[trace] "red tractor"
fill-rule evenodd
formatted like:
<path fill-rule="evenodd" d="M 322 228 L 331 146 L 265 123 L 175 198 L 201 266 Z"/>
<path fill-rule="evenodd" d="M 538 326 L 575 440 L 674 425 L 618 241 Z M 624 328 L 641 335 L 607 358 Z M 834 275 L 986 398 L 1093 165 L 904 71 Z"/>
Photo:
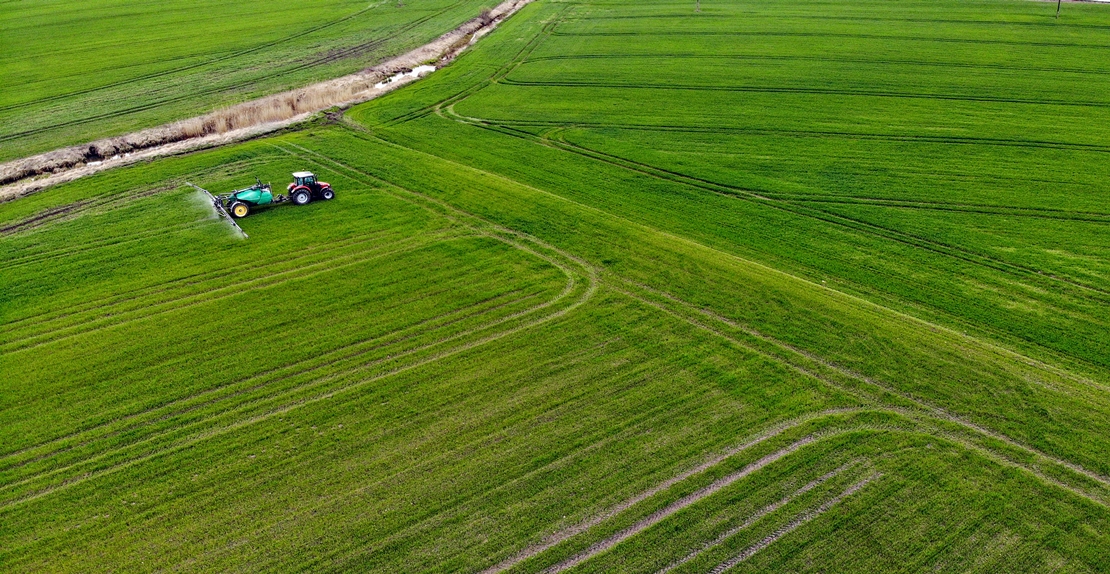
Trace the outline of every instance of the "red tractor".
<path fill-rule="evenodd" d="M 335 194 L 330 185 L 326 182 L 318 181 L 313 173 L 309 172 L 296 172 L 292 174 L 294 181 L 288 185 L 289 199 L 296 205 L 305 205 L 314 199 L 330 200 L 334 198 Z"/>

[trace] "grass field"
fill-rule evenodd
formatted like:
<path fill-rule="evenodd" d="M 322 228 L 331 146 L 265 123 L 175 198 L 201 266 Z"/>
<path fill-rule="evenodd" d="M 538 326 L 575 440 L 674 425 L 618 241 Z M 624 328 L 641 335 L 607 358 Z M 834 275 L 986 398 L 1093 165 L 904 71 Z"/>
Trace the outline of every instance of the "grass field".
<path fill-rule="evenodd" d="M 475 0 L 423 0 L 358 2 L 347 0 L 314 0 L 292 3 L 269 0 L 252 0 L 244 2 L 114 0 L 94 3 L 57 0 L 49 2 L 8 2 L 0 13 L 4 49 L 0 51 L 0 77 L 7 87 L 0 98 L 0 162 L 207 113 L 217 108 L 358 71 L 420 45 L 461 24 L 496 2 Z"/>
<path fill-rule="evenodd" d="M 1012 1 L 812 2 L 693 2 L 537 1 L 520 12 L 450 66 L 402 90 L 296 132 L 101 174 L 0 205 L 0 563 L 5 571 L 644 572 L 1110 572 L 1110 261 L 1107 148 L 1110 78 L 1107 6 L 1066 5 L 1059 22 L 1050 3 Z M 239 239 L 184 182 L 221 192 L 260 178 L 279 184 L 300 168 L 314 171 L 337 189 L 337 200 L 261 210 L 240 222 L 251 238 Z"/>

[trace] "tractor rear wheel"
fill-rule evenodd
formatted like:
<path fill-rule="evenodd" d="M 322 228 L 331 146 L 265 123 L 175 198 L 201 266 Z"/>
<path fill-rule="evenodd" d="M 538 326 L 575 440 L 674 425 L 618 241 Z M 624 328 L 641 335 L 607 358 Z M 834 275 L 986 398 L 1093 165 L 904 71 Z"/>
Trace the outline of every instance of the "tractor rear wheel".
<path fill-rule="evenodd" d="M 330 188 L 326 188 L 321 191 L 321 197 L 325 200 L 329 200 L 334 199 L 335 195 L 334 191 Z"/>
<path fill-rule="evenodd" d="M 247 216 L 250 212 L 250 208 L 248 204 L 241 202 L 237 202 L 232 203 L 229 207 L 229 211 L 231 215 L 235 218 L 242 218 Z"/>
<path fill-rule="evenodd" d="M 292 195 L 292 200 L 295 205 L 304 205 L 308 204 L 311 200 L 311 194 L 306 190 L 302 189 L 295 191 Z"/>

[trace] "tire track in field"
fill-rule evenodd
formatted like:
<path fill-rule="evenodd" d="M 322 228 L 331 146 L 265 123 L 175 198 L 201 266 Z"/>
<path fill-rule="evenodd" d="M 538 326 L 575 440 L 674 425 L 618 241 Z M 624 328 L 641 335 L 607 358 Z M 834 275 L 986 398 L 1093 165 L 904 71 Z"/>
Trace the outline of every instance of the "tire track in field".
<path fill-rule="evenodd" d="M 424 531 L 436 525 L 442 525 L 445 521 L 468 514 L 467 506 L 473 509 L 476 501 L 488 500 L 498 494 L 510 490 L 528 479 L 555 469 L 564 469 L 573 464 L 583 455 L 597 450 L 636 433 L 635 426 L 666 417 L 675 407 L 675 403 L 656 401 L 647 409 L 637 411 L 634 416 L 627 418 L 620 431 L 614 434 L 599 433 L 579 438 L 595 441 L 583 448 L 571 451 L 543 465 L 460 501 L 452 508 L 440 508 L 416 522 L 405 526 L 376 541 L 376 547 L 385 546 L 412 535 L 413 531 Z M 322 497 L 304 511 L 316 511 L 330 504 L 338 503 L 353 496 L 362 494 L 376 487 L 391 483 L 402 475 L 428 472 L 457 452 L 476 448 L 489 442 L 487 436 L 457 447 L 455 452 L 445 452 L 433 457 L 422 457 L 419 463 L 399 469 L 370 483 L 343 493 L 333 493 L 326 497 Z M 375 547 L 368 547 L 362 551 L 348 555 L 348 559 L 373 553 Z M 283 521 L 279 520 L 255 531 L 259 533 L 277 528 Z M 710 400 L 705 394 L 692 405 L 702 406 Z"/>
<path fill-rule="evenodd" d="M 682 236 L 666 232 L 641 223 L 635 222 L 593 206 L 574 201 L 564 196 L 525 184 L 494 172 L 485 171 L 421 150 L 383 139 L 379 136 L 372 136 L 352 126 L 345 126 L 351 128 L 354 137 L 373 141 L 400 148 L 499 179 L 587 210 L 601 214 L 696 247 L 710 250 L 725 257 L 774 272 L 818 289 L 827 290 L 850 300 L 926 327 L 970 342 L 1013 359 L 1022 364 L 1033 367 L 1088 386 L 1102 388 L 1101 384 L 1020 353 L 1000 344 L 973 336 L 939 323 L 935 323 L 851 293 L 837 290 L 785 271 L 707 246 Z M 450 106 L 438 110 L 441 115 L 455 121 L 493 131 L 500 131 L 490 124 L 483 124 L 484 120 L 461 116 Z M 536 136 L 515 130 L 511 132 L 499 132 L 515 137 L 537 141 Z"/>
<path fill-rule="evenodd" d="M 841 214 L 797 205 L 787 201 L 775 200 L 761 191 L 725 185 L 616 156 L 588 148 L 562 140 L 546 139 L 513 129 L 518 138 L 541 142 L 553 141 L 556 147 L 621 168 L 675 183 L 704 190 L 726 197 L 750 201 L 811 219 L 815 219 L 841 227 L 956 259 L 975 265 L 1027 279 L 1042 280 L 1062 286 L 1075 288 L 1074 295 L 1101 303 L 1110 302 L 1110 289 L 1069 277 L 1045 273 L 1033 267 L 1007 261 L 969 249 L 963 248 Z"/>
<path fill-rule="evenodd" d="M 998 205 L 969 203 L 887 199 L 858 196 L 831 196 L 827 197 L 815 196 L 778 194 L 768 193 L 767 196 L 789 202 L 816 203 L 873 206 L 900 209 L 906 209 L 989 215 L 1002 215 L 1008 217 L 1043 219 L 1066 222 L 1071 221 L 1087 223 L 1105 224 L 1110 223 L 1110 213 L 1086 212 L 1036 207 L 1014 207 Z"/>
<path fill-rule="evenodd" d="M 582 552 L 543 570 L 542 574 L 558 574 L 609 550 L 621 542 L 655 525 L 678 512 L 717 492 L 812 443 L 815 439 L 807 437 L 765 456 L 735 472 L 731 473 L 692 493 L 683 497 L 615 534 L 592 545 Z"/>
<path fill-rule="evenodd" d="M 201 427 L 239 409 L 286 396 L 293 396 L 306 386 L 378 365 L 436 345 L 438 340 L 412 351 L 402 350 L 388 355 L 390 348 L 481 317 L 486 314 L 522 304 L 536 298 L 537 294 L 504 301 L 499 300 L 514 293 L 510 293 L 426 319 L 386 334 L 353 342 L 284 366 L 259 372 L 229 383 L 210 388 L 85 429 L 22 450 L 20 459 L 2 469 L 6 473 L 80 449 L 88 449 L 97 442 L 105 442 L 119 436 L 126 436 L 134 440 L 125 444 L 110 444 L 106 450 L 95 450 L 82 457 L 68 460 L 61 465 L 37 470 L 21 476 L 17 482 L 0 487 L 0 493 L 12 486 L 20 486 L 64 473 L 80 466 L 101 460 L 135 446 L 166 438 L 172 439 L 188 427 Z M 340 370 L 297 383 L 296 379 L 330 367 L 341 366 Z M 386 354 L 366 363 L 350 364 L 374 352 Z M 180 419 L 181 426 L 173 426 L 175 419 Z M 293 380 L 289 386 L 276 386 Z M 43 452 L 44 446 L 54 449 Z M 193 419 L 184 418 L 196 414 Z"/>
<path fill-rule="evenodd" d="M 822 363 L 826 368 L 837 370 L 841 376 L 847 376 L 851 379 L 878 387 L 885 393 L 893 395 L 925 411 L 938 414 L 937 418 L 943 419 L 1007 444 L 1012 447 L 1033 454 L 1039 459 L 1069 470 L 1099 484 L 1103 488 L 1110 488 L 1110 479 L 1074 463 L 1053 457 L 1015 441 L 1004 435 L 982 428 L 929 404 L 907 396 L 903 396 L 891 388 L 876 381 L 864 378 L 860 379 L 857 375 L 821 359 Z M 1046 364 L 996 344 L 985 342 L 965 334 L 961 334 L 943 326 L 926 322 L 920 319 L 887 308 L 865 299 L 834 291 L 849 298 L 867 303 L 885 311 L 894 313 L 928 325 L 938 330 L 949 333 L 968 340 L 987 349 L 1015 358 L 1024 364 L 1056 374 L 1088 386 L 1102 387 L 1092 381 L 1061 371 Z M 1074 486 L 1065 485 L 1059 481 L 1051 478 L 1036 470 L 1007 459 L 1012 464 L 1029 472 L 1041 479 L 1105 506 L 1107 502 L 1101 496 L 1094 496 Z M 768 358 L 782 362 L 804 374 L 827 382 L 835 386 L 842 386 L 807 369 L 801 368 L 779 356 L 771 354 Z M 383 143 L 427 155 L 455 165 L 462 165 L 447 159 L 418 150 L 376 138 Z M 740 345 L 745 344 L 698 322 L 683 317 L 687 322 L 731 340 Z M 613 286 L 619 291 L 681 318 L 682 316 L 623 290 L 618 286 Z M 450 107 L 445 110 L 457 121 L 468 123 L 482 121 L 457 115 Z M 803 352 L 788 346 L 781 347 L 781 342 L 768 338 L 764 341 L 786 349 L 793 355 Z M 491 172 L 481 172 L 522 186 L 523 184 Z M 536 191 L 567 201 L 564 197 L 541 190 Z M 611 215 L 599 209 L 572 202 L 583 207 Z M 847 391 L 859 396 L 859 390 L 843 387 Z M 759 350 L 758 347 L 750 347 L 757 352 L 767 355 L 766 351 Z M 777 272 L 798 279 L 793 276 L 773 268 L 768 268 Z M 355 137 L 364 137 L 356 132 Z M 817 358 L 810 355 L 807 359 Z M 488 126 L 478 126 L 492 129 Z M 730 258 L 736 256 L 727 254 Z M 471 167 L 472 170 L 481 171 Z"/>
<path fill-rule="evenodd" d="M 545 574 L 564 571 L 601 554 L 623 541 L 704 498 L 700 497 L 681 508 L 674 508 L 706 491 L 712 486 L 771 458 L 777 460 L 784 457 L 783 450 L 795 451 L 820 441 L 862 431 L 899 432 L 932 436 L 986 456 L 987 460 L 1011 467 L 1017 466 L 982 448 L 921 426 L 921 421 L 907 418 L 907 414 L 879 407 L 875 409 L 867 408 L 837 409 L 812 413 L 778 424 L 692 469 L 681 473 L 579 522 L 548 535 L 535 544 L 528 546 L 495 565 L 484 570 L 479 574 L 498 574 L 510 570 L 564 542 L 576 537 L 688 479 L 701 474 L 728 459 L 770 439 L 776 438 L 807 423 L 844 414 L 882 413 L 901 417 L 910 425 L 906 428 L 852 423 L 814 432 L 713 483 L 679 499 L 637 521 L 633 525 L 591 545 L 587 549 L 543 570 Z M 757 511 L 741 524 L 720 535 L 661 571 L 665 572 L 688 561 L 775 512 L 797 497 L 860 461 L 854 461 L 812 481 L 794 493 Z M 759 548 L 747 555 L 745 559 L 811 520 L 881 476 L 877 471 L 812 510 L 806 511 L 758 543 Z M 1078 494 L 1094 502 L 1100 501 Z"/>
<path fill-rule="evenodd" d="M 875 473 L 855 483 L 842 492 L 813 509 L 805 512 L 795 518 L 789 523 L 755 544 L 749 547 L 736 556 L 720 564 L 712 570 L 710 574 L 720 574 L 745 561 L 799 527 L 823 514 L 848 497 L 858 492 L 870 483 L 881 477 L 881 473 Z"/>
<path fill-rule="evenodd" d="M 330 399 L 392 376 L 418 368 L 492 342 L 561 317 L 579 307 L 592 297 L 597 287 L 591 280 L 571 303 L 545 315 L 530 319 L 526 318 L 537 311 L 554 305 L 574 292 L 579 282 L 572 276 L 566 289 L 555 298 L 545 303 L 428 345 L 396 354 L 390 360 L 400 359 L 456 340 L 479 334 L 476 340 L 464 341 L 455 346 L 408 363 L 393 367 L 370 377 L 331 387 L 323 386 L 329 381 L 345 376 L 356 376 L 361 367 L 329 376 L 295 388 L 281 396 L 267 398 L 272 403 L 281 399 L 292 400 L 284 404 L 268 405 L 251 405 L 262 412 L 253 416 L 241 406 L 238 410 L 248 418 L 232 420 L 225 425 L 195 430 L 181 439 L 166 445 L 156 445 L 134 457 L 100 466 L 56 484 L 4 501 L 0 501 L 0 510 L 9 509 L 51 494 L 61 489 L 130 467 L 150 459 L 175 453 L 202 441 L 255 424 L 317 402 Z M 525 319 L 510 327 L 484 335 L 480 333 L 520 318 Z"/>
<path fill-rule="evenodd" d="M 535 49 L 549 38 L 554 29 L 562 22 L 566 12 L 571 8 L 570 4 L 566 5 L 546 23 L 541 28 L 540 32 L 534 36 L 511 58 L 488 77 L 477 82 L 442 100 L 383 122 L 383 126 L 393 126 L 438 112 L 440 108 L 446 105 L 451 105 L 468 97 L 506 76 L 522 64 Z M 344 125 L 358 129 L 363 127 L 348 121 Z"/>
<path fill-rule="evenodd" d="M 605 283 L 618 292 L 700 329 L 750 350 L 797 372 L 857 397 L 865 403 L 883 405 L 886 411 L 917 420 L 930 419 L 953 424 L 972 434 L 999 442 L 1036 460 L 1041 464 L 1068 471 L 1098 486 L 1100 494 L 1093 494 L 1086 488 L 1063 482 L 1022 461 L 1016 461 L 989 448 L 952 435 L 943 435 L 951 440 L 957 440 L 966 447 L 987 452 L 988 457 L 1023 470 L 1044 481 L 1105 507 L 1110 507 L 1110 478 L 1085 468 L 1079 464 L 1047 454 L 1036 448 L 1017 441 L 1002 433 L 985 427 L 897 389 L 893 386 L 835 364 L 823 358 L 760 332 L 749 326 L 740 324 L 688 303 L 676 297 L 618 278 L 613 281 L 606 278 Z M 699 316 L 722 325 L 730 331 L 745 336 L 746 341 L 693 317 Z M 659 299 L 678 306 L 682 311 L 673 309 Z M 635 288 L 655 296 L 634 293 Z M 868 391 L 860 388 L 860 383 L 875 390 Z"/>
<path fill-rule="evenodd" d="M 250 261 L 245 261 L 224 266 L 220 268 L 113 293 L 112 299 L 107 302 L 98 300 L 88 301 L 83 304 L 70 305 L 61 310 L 47 311 L 9 321 L 5 325 L 11 327 L 31 323 L 44 323 L 93 309 L 97 309 L 141 296 L 160 292 L 170 289 L 170 285 L 179 284 L 188 285 L 202 282 L 207 278 L 213 279 L 228 275 L 238 270 L 256 267 L 259 263 L 267 265 L 274 262 L 279 262 L 287 254 L 267 252 Z M 148 197 L 163 189 L 159 188 L 134 195 L 118 196 L 118 201 L 114 201 L 108 206 L 124 205 L 133 200 Z M 371 236 L 353 236 L 332 241 L 332 245 L 342 245 L 354 239 L 369 237 L 380 237 L 385 235 L 380 232 Z M 69 254 L 74 248 L 62 248 L 34 254 L 33 256 L 48 255 L 52 256 L 61 253 Z M 318 248 L 308 247 L 310 253 L 296 257 L 309 256 L 313 253 L 319 253 Z M 226 165 L 253 164 L 253 160 Z M 128 237 L 132 234 L 121 234 L 112 238 Z M 200 221 L 212 221 L 210 217 Z M 192 279 L 197 279 L 192 283 L 188 282 Z"/>
<path fill-rule="evenodd" d="M 1008 20 L 976 20 L 949 18 L 928 18 L 890 17 L 791 13 L 781 18 L 786 21 L 797 20 L 825 20 L 853 22 L 899 22 L 933 24 L 957 24 L 973 26 L 1030 27 L 1037 27 L 1055 30 L 1075 28 L 1104 30 L 1110 28 L 1110 26 L 1070 22 L 1066 23 L 1055 20 L 1049 23 Z M 608 15 L 592 15 L 577 20 L 581 22 L 592 22 L 606 20 L 629 20 L 674 19 L 689 21 L 689 14 L 644 14 Z M 707 14 L 703 13 L 696 17 L 700 19 L 711 18 L 726 18 L 730 15 Z M 763 15 L 757 18 L 767 18 Z"/>
<path fill-rule="evenodd" d="M 328 375 L 293 388 L 279 396 L 260 399 L 272 403 L 282 400 L 292 400 L 285 404 L 240 406 L 237 410 L 248 418 L 234 420 L 225 425 L 192 431 L 183 438 L 167 445 L 159 445 L 132 458 L 101 465 L 80 475 L 0 503 L 0 509 L 10 508 L 52 493 L 60 489 L 128 467 L 154 457 L 176 452 L 200 441 L 260 422 L 276 415 L 344 393 L 390 376 L 414 369 L 534 327 L 564 316 L 589 300 L 597 290 L 596 271 L 585 263 L 531 236 L 499 226 L 426 196 L 379 179 L 400 199 L 453 214 L 461 219 L 469 219 L 475 231 L 552 264 L 567 276 L 567 282 L 563 290 L 551 300 L 426 345 L 394 354 L 386 359 Z M 417 354 L 415 362 L 401 364 L 371 377 L 346 383 L 341 379 L 358 375 L 359 371 Z M 363 177 L 373 177 L 315 152 L 295 146 L 306 152 Z M 102 453 L 93 459 L 51 471 L 51 476 L 72 470 L 79 464 L 91 465 L 113 453 Z M 577 296 L 569 303 L 539 317 L 528 317 L 559 303 L 576 292 Z M 421 358 L 418 354 L 460 339 L 460 344 Z M 251 417 L 249 407 L 262 412 Z M 338 380 L 337 385 L 329 388 L 326 383 Z M 192 426 L 212 421 L 203 419 Z M 4 485 L 0 490 L 9 490 L 11 485 Z M 19 485 L 29 484 L 29 480 L 20 481 Z M 508 328 L 496 329 L 508 323 Z M 280 147 L 286 153 L 296 154 Z"/>
<path fill-rule="evenodd" d="M 54 260 L 81 253 L 85 253 L 100 249 L 116 247 L 150 238 L 172 235 L 187 229 L 198 229 L 213 221 L 208 219 L 197 219 L 197 220 L 162 226 L 157 229 L 107 238 L 100 241 L 91 241 L 70 249 L 58 250 L 44 256 L 30 256 L 8 260 L 5 265 L 0 265 L 0 270 L 9 270 L 27 265 L 36 264 Z"/>
<path fill-rule="evenodd" d="M 571 539 L 692 477 L 697 476 L 715 467 L 730 458 L 807 423 L 831 416 L 866 412 L 865 408 L 846 408 L 842 409 L 831 409 L 808 414 L 776 424 L 765 430 L 755 434 L 744 442 L 715 455 L 699 464 L 634 495 L 615 505 L 577 523 L 548 535 L 536 543 L 528 546 L 495 565 L 483 570 L 479 574 L 500 574 L 558 545 L 567 540 Z"/>
<path fill-rule="evenodd" d="M 621 168 L 668 181 L 697 188 L 726 197 L 751 201 L 790 213 L 833 224 L 840 227 L 898 242 L 908 246 L 955 258 L 974 265 L 1021 276 L 1027 279 L 1048 281 L 1080 289 L 1074 295 L 1103 303 L 1110 294 L 1110 290 L 1074 278 L 1045 273 L 1035 268 L 1003 260 L 965 248 L 958 247 L 837 213 L 797 205 L 789 201 L 773 199 L 773 194 L 766 194 L 761 191 L 725 185 L 623 158 L 567 142 L 539 136 L 482 119 L 463 117 L 449 107 L 445 111 L 452 119 L 476 127 L 554 147 Z"/>
<path fill-rule="evenodd" d="M 584 297 L 572 302 L 571 306 L 560 309 L 550 315 L 529 321 L 528 316 L 556 305 L 561 301 L 575 292 L 579 286 L 574 274 L 568 270 L 568 280 L 563 290 L 551 299 L 486 323 L 464 330 L 416 347 L 395 352 L 386 356 L 329 373 L 282 390 L 276 394 L 249 398 L 247 403 L 231 405 L 234 412 L 219 412 L 183 426 L 171 428 L 160 435 L 156 435 L 135 443 L 97 453 L 92 458 L 82 460 L 60 468 L 49 469 L 45 475 L 36 475 L 14 483 L 0 486 L 0 492 L 46 477 L 57 475 L 71 470 L 80 465 L 88 466 L 121 451 L 145 444 L 174 432 L 181 433 L 228 415 L 243 414 L 250 415 L 250 408 L 265 410 L 266 404 L 291 399 L 297 404 L 296 396 L 319 389 L 321 396 L 330 396 L 434 361 L 473 347 L 466 339 L 519 319 L 524 326 L 510 327 L 505 333 L 515 332 L 532 325 L 544 322 L 580 305 L 593 294 L 592 284 L 587 289 Z M 0 502 L 0 509 L 38 497 L 75 482 L 83 482 L 85 475 L 77 479 L 66 481 L 53 487 L 48 487 L 25 497 Z M 302 372 L 281 376 L 278 381 L 287 379 L 363 355 L 378 348 L 372 347 L 345 357 L 306 369 Z M 386 370 L 368 379 L 345 383 L 344 379 L 358 376 L 361 371 L 377 366 L 385 366 Z M 463 341 L 457 347 L 420 359 L 419 354 L 461 339 Z M 136 458 L 110 464 L 106 468 L 113 470 L 129 466 L 133 463 L 150 457 L 145 454 Z M 256 422 L 264 420 L 273 414 L 290 410 L 279 404 L 270 413 L 249 419 Z M 416 362 L 388 368 L 389 363 L 394 363 L 411 356 L 417 356 Z M 504 335 L 495 331 L 486 339 L 495 340 Z M 186 434 L 183 440 L 185 444 L 193 444 L 192 435 Z M 330 389 L 325 384 L 338 380 L 338 386 Z M 248 391 L 263 387 L 269 383 L 252 386 Z M 404 342 L 423 333 L 404 338 L 398 342 Z M 104 474 L 95 470 L 92 475 Z M 234 393 L 233 397 L 243 393 Z"/>
<path fill-rule="evenodd" d="M 859 461 L 853 461 L 838 468 L 809 482 L 793 492 L 770 504 L 763 507 L 749 515 L 742 523 L 726 531 L 680 559 L 659 570 L 656 574 L 665 574 L 697 557 L 705 552 L 714 548 L 744 530 L 748 529 L 761 519 L 777 511 L 789 503 L 859 463 Z"/>
<path fill-rule="evenodd" d="M 254 277 L 204 292 L 186 294 L 181 297 L 113 315 L 92 325 L 87 323 L 64 327 L 58 330 L 10 344 L 0 345 L 0 352 L 12 354 L 33 350 L 47 344 L 52 344 L 134 322 L 148 320 L 168 313 L 172 313 L 198 306 L 210 304 L 242 294 L 241 288 L 272 288 L 294 281 L 298 281 L 373 261 L 380 258 L 431 245 L 422 238 L 412 238 L 391 244 L 382 245 L 367 252 L 359 252 L 265 275 Z"/>
<path fill-rule="evenodd" d="M 1035 268 L 1003 260 L 965 248 L 957 247 L 836 213 L 802 206 L 786 201 L 776 200 L 762 192 L 727 186 L 628 160 L 565 142 L 548 144 L 555 141 L 516 129 L 489 123 L 482 119 L 463 117 L 449 107 L 444 110 L 452 119 L 477 127 L 560 149 L 645 175 L 701 189 L 726 197 L 748 201 L 800 216 L 818 220 L 860 233 L 893 241 L 915 248 L 952 258 L 977 266 L 999 271 L 1035 283 L 1045 282 L 1069 288 L 1073 296 L 1100 304 L 1110 302 L 1110 290 L 1075 278 L 1043 272 Z"/>

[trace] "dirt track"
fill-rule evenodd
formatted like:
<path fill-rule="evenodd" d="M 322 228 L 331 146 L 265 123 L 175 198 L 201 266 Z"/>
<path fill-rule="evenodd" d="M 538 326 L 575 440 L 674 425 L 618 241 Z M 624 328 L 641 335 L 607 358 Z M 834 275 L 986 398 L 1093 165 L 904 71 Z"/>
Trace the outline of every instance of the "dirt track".
<path fill-rule="evenodd" d="M 0 181 L 13 182 L 0 188 L 0 202 L 9 201 L 55 185 L 106 170 L 153 158 L 214 147 L 259 136 L 308 120 L 323 110 L 338 106 L 343 107 L 371 100 L 417 80 L 415 76 L 403 76 L 381 86 L 383 80 L 434 60 L 437 68 L 449 62 L 465 49 L 532 0 L 506 0 L 487 13 L 471 20 L 427 44 L 364 71 L 241 104 L 203 116 L 116 137 L 62 149 L 0 164 Z M 255 110 L 286 101 L 313 102 L 308 108 L 291 106 L 298 113 L 275 121 L 237 122 L 235 129 L 210 131 L 211 124 L 228 124 L 227 118 L 259 117 Z M 128 150 L 95 162 L 87 155 L 90 149 L 124 149 Z M 209 132 L 193 136 L 198 131 Z"/>

